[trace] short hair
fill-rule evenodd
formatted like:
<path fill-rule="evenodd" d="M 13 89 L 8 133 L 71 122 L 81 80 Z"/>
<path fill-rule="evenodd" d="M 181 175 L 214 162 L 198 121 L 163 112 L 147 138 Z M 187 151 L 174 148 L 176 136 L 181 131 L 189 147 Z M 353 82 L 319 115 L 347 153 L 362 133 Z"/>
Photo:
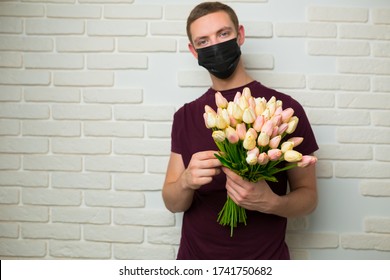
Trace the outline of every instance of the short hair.
<path fill-rule="evenodd" d="M 217 12 L 221 11 L 226 12 L 233 23 L 237 33 L 238 33 L 239 25 L 239 21 L 237 16 L 234 10 L 229 6 L 225 4 L 218 2 L 204 2 L 199 4 L 195 7 L 193 9 L 190 13 L 187 19 L 187 24 L 186 29 L 188 38 L 191 43 L 192 43 L 192 35 L 190 29 L 191 24 L 196 20 L 206 15 Z"/>

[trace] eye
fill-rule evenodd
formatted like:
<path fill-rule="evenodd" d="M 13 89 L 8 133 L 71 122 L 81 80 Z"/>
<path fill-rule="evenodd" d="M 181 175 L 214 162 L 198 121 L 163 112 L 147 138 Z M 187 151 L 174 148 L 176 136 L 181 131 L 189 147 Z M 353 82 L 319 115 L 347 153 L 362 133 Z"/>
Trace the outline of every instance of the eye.
<path fill-rule="evenodd" d="M 208 44 L 208 40 L 206 39 L 200 39 L 196 41 L 196 46 L 199 47 L 203 47 L 207 45 Z"/>

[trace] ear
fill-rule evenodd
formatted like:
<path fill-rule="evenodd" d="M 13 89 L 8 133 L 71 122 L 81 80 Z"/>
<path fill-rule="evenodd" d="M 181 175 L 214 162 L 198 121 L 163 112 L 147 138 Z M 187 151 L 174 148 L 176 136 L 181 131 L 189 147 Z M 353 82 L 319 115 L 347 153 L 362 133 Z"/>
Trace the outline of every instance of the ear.
<path fill-rule="evenodd" d="M 240 25 L 238 31 L 238 42 L 239 46 L 242 46 L 244 44 L 245 38 L 245 30 L 243 26 L 244 25 Z"/>
<path fill-rule="evenodd" d="M 192 43 L 188 43 L 188 47 L 193 56 L 197 59 L 198 59 L 198 54 L 195 48 Z"/>

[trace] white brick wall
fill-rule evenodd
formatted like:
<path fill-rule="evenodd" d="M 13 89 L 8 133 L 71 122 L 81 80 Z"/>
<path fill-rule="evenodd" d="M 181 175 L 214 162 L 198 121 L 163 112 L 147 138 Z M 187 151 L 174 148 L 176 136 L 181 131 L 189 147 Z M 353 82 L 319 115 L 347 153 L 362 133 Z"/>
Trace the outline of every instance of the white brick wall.
<path fill-rule="evenodd" d="M 198 97 L 210 84 L 208 73 L 199 67 L 187 49 L 185 21 L 189 11 L 198 1 L 107 0 L 13 1 L 0 1 L 0 257 L 50 259 L 62 258 L 119 259 L 174 259 L 180 239 L 181 214 L 173 215 L 164 208 L 161 198 L 161 191 L 170 148 L 170 132 L 173 112 L 184 103 Z M 390 259 L 390 4 L 388 0 L 368 1 L 311 1 L 232 0 L 226 2 L 234 7 L 246 29 L 247 38 L 243 50 L 246 66 L 253 76 L 265 84 L 292 95 L 304 105 L 313 126 L 320 145 L 318 169 L 319 206 L 311 216 L 289 220 L 287 239 L 294 259 Z"/>

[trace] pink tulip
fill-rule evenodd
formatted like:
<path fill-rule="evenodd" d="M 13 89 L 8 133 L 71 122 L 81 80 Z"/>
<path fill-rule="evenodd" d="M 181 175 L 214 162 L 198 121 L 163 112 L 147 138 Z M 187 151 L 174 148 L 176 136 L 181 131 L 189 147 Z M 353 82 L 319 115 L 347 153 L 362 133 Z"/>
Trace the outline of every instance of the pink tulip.
<path fill-rule="evenodd" d="M 282 154 L 282 151 L 279 149 L 269 149 L 267 153 L 270 160 L 271 161 L 275 161 L 279 160 Z"/>
<path fill-rule="evenodd" d="M 233 103 L 239 104 L 239 98 L 241 97 L 241 93 L 239 92 L 237 92 L 235 96 L 233 101 L 235 102 Z"/>
<path fill-rule="evenodd" d="M 279 127 L 275 126 L 273 129 L 273 131 L 270 138 L 273 138 L 277 136 L 278 134 L 279 136 L 278 130 L 279 132 Z"/>
<path fill-rule="evenodd" d="M 293 137 L 289 139 L 286 141 L 292 142 L 294 143 L 294 147 L 298 146 L 299 145 L 303 142 L 304 138 L 302 137 Z"/>
<path fill-rule="evenodd" d="M 288 124 L 287 123 L 283 123 L 279 126 L 278 130 L 278 134 L 282 135 L 287 129 L 288 128 Z"/>
<path fill-rule="evenodd" d="M 317 158 L 315 156 L 305 155 L 306 156 L 302 156 L 301 162 L 300 160 L 297 164 L 297 166 L 302 167 L 307 167 L 307 166 L 315 164 L 317 162 Z"/>
<path fill-rule="evenodd" d="M 258 164 L 262 165 L 266 165 L 269 161 L 269 157 L 268 157 L 267 153 L 264 152 L 262 153 L 258 156 Z"/>
<path fill-rule="evenodd" d="M 245 139 L 246 131 L 246 127 L 245 123 L 238 123 L 236 126 L 236 131 L 238 135 L 240 140 L 244 140 Z"/>
<path fill-rule="evenodd" d="M 289 150 L 284 153 L 284 160 L 288 162 L 299 162 L 302 158 L 302 154 L 294 150 Z"/>
<path fill-rule="evenodd" d="M 282 118 L 282 122 L 287 123 L 285 122 L 289 122 L 290 118 L 293 116 L 294 112 L 295 111 L 291 108 L 287 108 L 283 110 L 281 114 Z"/>
<path fill-rule="evenodd" d="M 226 138 L 228 139 L 229 143 L 234 144 L 238 142 L 239 141 L 239 137 L 235 129 L 229 126 L 225 129 Z"/>
<path fill-rule="evenodd" d="M 273 124 L 272 120 L 267 120 L 263 126 L 261 130 L 261 132 L 265 133 L 269 136 L 271 136 L 273 131 L 274 123 Z"/>
<path fill-rule="evenodd" d="M 278 135 L 276 136 L 271 139 L 270 138 L 269 145 L 271 149 L 275 149 L 278 148 L 279 144 L 281 140 L 281 135 Z"/>
<path fill-rule="evenodd" d="M 205 112 L 207 113 L 211 113 L 216 115 L 217 114 L 215 110 L 211 107 L 209 105 L 205 105 Z"/>
<path fill-rule="evenodd" d="M 261 132 L 257 140 L 257 144 L 262 147 L 264 147 L 268 145 L 270 140 L 270 136 L 267 134 L 263 132 Z"/>
<path fill-rule="evenodd" d="M 215 99 L 217 107 L 225 109 L 228 105 L 228 101 L 227 100 L 220 92 L 216 92 L 215 97 Z"/>
<path fill-rule="evenodd" d="M 255 165 L 258 161 L 259 151 L 260 150 L 256 147 L 251 150 L 247 151 L 247 153 L 246 162 L 250 165 Z"/>
<path fill-rule="evenodd" d="M 258 132 L 260 132 L 263 126 L 265 121 L 263 116 L 262 115 L 258 115 L 255 120 L 253 124 L 253 128 Z"/>

